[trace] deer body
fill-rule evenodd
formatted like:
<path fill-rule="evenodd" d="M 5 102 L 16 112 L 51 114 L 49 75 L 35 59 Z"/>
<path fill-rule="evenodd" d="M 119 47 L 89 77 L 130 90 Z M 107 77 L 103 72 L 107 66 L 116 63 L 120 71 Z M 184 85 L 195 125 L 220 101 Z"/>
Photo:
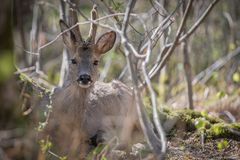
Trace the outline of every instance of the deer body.
<path fill-rule="evenodd" d="M 96 145 L 96 143 L 109 140 L 115 136 L 119 137 L 120 143 L 128 143 L 128 140 L 131 139 L 131 132 L 137 120 L 133 97 L 130 89 L 122 83 L 117 81 L 106 83 L 96 81 L 98 73 L 97 68 L 98 63 L 102 55 L 108 51 L 113 47 L 116 37 L 116 33 L 112 31 L 103 34 L 95 43 L 95 39 L 97 26 L 92 23 L 89 35 L 86 41 L 83 40 L 78 26 L 70 30 L 69 28 L 77 23 L 77 15 L 75 11 L 71 9 L 69 13 L 69 26 L 64 21 L 60 20 L 60 27 L 63 33 L 63 41 L 68 50 L 70 59 L 68 60 L 69 70 L 66 80 L 62 88 L 57 88 L 53 94 L 52 101 L 53 110 L 50 116 L 49 123 L 46 130 L 48 131 L 52 138 L 54 143 L 61 148 L 60 150 L 68 154 L 72 151 L 76 152 L 79 150 L 84 154 L 88 151 L 90 143 Z M 92 20 L 97 19 L 97 12 L 95 6 L 92 11 Z M 91 142 L 93 137 L 95 137 L 94 142 Z"/>
<path fill-rule="evenodd" d="M 116 81 L 109 83 L 100 82 L 96 81 L 92 88 L 82 89 L 77 86 L 69 85 L 63 88 L 58 89 L 53 96 L 53 105 L 54 109 L 53 111 L 54 121 L 58 119 L 57 124 L 61 119 L 69 121 L 67 127 L 73 127 L 84 131 L 88 135 L 88 139 L 92 137 L 100 131 L 107 132 L 116 131 L 123 128 L 123 122 L 130 110 L 133 106 L 133 98 L 131 92 L 123 83 Z M 112 136 L 110 137 L 102 137 L 106 140 L 109 140 Z"/>

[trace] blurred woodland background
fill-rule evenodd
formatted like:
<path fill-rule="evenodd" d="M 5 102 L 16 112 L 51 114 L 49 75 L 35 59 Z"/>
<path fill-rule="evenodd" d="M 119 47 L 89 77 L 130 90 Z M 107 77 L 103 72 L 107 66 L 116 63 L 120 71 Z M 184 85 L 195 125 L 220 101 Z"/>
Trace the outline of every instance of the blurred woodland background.
<path fill-rule="evenodd" d="M 71 8 L 72 0 L 57 0 L 53 1 L 47 0 L 16 0 L 12 1 L 2 0 L 0 7 L 0 159 L 37 159 L 38 152 L 35 137 L 39 123 L 39 114 L 36 119 L 35 111 L 44 110 L 37 105 L 42 92 L 39 86 L 49 89 L 59 85 L 61 80 L 61 70 L 63 50 L 64 47 L 60 36 L 52 44 L 42 47 L 56 38 L 60 32 L 59 21 L 61 14 L 61 6 L 65 5 Z M 205 110 L 215 115 L 222 116 L 229 122 L 239 122 L 240 118 L 240 21 L 240 0 L 220 0 L 193 33 L 179 45 L 175 49 L 163 67 L 153 77 L 151 82 L 160 108 L 188 108 L 200 111 Z M 186 7 L 188 0 L 137 0 L 132 12 L 141 17 L 148 30 L 136 19 L 130 19 L 127 33 L 130 43 L 140 52 L 142 44 L 146 43 L 146 37 L 152 34 L 161 22 L 171 15 L 165 27 L 158 36 L 156 44 L 152 51 L 149 62 L 146 68 L 149 73 L 156 63 L 163 48 L 173 42 L 178 28 L 183 16 L 184 7 Z M 100 66 L 100 81 L 108 82 L 117 78 L 132 87 L 132 82 L 127 67 L 127 63 L 121 41 L 120 36 L 118 36 L 116 45 L 109 53 L 104 56 Z M 97 4 L 100 17 L 115 13 L 124 13 L 128 2 L 124 0 L 80 0 L 76 2 L 79 13 L 79 21 L 84 23 L 90 16 L 90 11 L 93 4 Z M 214 0 L 194 0 L 181 35 L 185 34 L 199 19 Z M 123 16 L 118 15 L 103 19 L 99 22 L 114 27 L 122 24 Z M 147 108 L 151 106 L 149 93 L 145 92 L 143 101 Z M 82 33 L 87 36 L 89 24 L 80 25 Z M 109 29 L 99 27 L 97 36 Z M 145 78 L 141 75 L 138 75 L 140 80 Z M 131 62 L 138 65 L 138 60 Z M 227 111 L 225 115 L 221 111 Z"/>

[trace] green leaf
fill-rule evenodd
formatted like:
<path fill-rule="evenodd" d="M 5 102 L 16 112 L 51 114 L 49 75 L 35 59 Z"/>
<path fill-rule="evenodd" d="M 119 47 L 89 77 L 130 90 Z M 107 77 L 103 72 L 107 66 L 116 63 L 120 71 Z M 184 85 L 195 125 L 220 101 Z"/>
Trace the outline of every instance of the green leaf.
<path fill-rule="evenodd" d="M 201 111 L 201 114 L 203 117 L 207 117 L 208 115 L 209 114 L 205 111 Z"/>
<path fill-rule="evenodd" d="M 43 139 L 39 141 L 39 144 L 41 149 L 43 153 L 46 153 L 51 147 L 52 149 L 52 143 L 49 139 L 48 137 L 46 140 Z"/>
<path fill-rule="evenodd" d="M 124 2 L 116 2 L 114 8 L 114 10 L 119 11 L 123 8 L 123 6 Z"/>
<path fill-rule="evenodd" d="M 45 127 L 46 127 L 47 123 L 48 122 L 39 122 L 39 124 L 37 128 L 37 132 L 38 130 L 40 132 L 41 130 L 42 132 Z"/>
<path fill-rule="evenodd" d="M 233 74 L 232 78 L 234 82 L 239 83 L 240 81 L 240 73 L 237 72 Z"/>
<path fill-rule="evenodd" d="M 220 91 L 217 93 L 217 97 L 220 99 L 223 98 L 226 94 L 224 91 Z"/>
<path fill-rule="evenodd" d="M 227 148 L 229 145 L 229 144 L 227 140 L 223 140 L 219 142 L 218 141 L 217 146 L 218 150 L 222 150 Z"/>
<path fill-rule="evenodd" d="M 67 157 L 65 156 L 61 157 L 60 156 L 60 160 L 67 160 Z"/>
<path fill-rule="evenodd" d="M 206 119 L 204 118 L 199 118 L 195 120 L 195 127 L 198 129 L 205 129 L 208 123 Z"/>
<path fill-rule="evenodd" d="M 104 155 L 103 157 L 102 155 L 101 160 L 107 160 L 107 159 Z"/>
<path fill-rule="evenodd" d="M 234 43 L 230 43 L 229 46 L 229 50 L 232 51 L 235 49 L 236 49 L 236 45 Z"/>

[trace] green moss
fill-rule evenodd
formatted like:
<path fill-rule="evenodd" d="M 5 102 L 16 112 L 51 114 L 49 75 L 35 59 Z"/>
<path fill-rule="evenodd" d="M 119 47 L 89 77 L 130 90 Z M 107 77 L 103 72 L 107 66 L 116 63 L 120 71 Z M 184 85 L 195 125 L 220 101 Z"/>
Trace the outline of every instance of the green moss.
<path fill-rule="evenodd" d="M 227 140 L 223 140 L 219 142 L 218 141 L 217 146 L 218 150 L 220 151 L 227 148 L 229 146 L 229 142 Z"/>
<path fill-rule="evenodd" d="M 40 147 L 43 153 L 45 153 L 50 149 L 51 149 L 53 145 L 51 141 L 50 142 L 49 137 L 47 137 L 45 141 L 45 139 L 41 139 L 39 142 Z"/>
<path fill-rule="evenodd" d="M 227 133 L 227 129 L 226 124 L 222 123 L 217 123 L 219 124 L 215 124 L 211 125 L 211 129 L 210 127 L 208 131 L 207 129 L 207 135 L 211 137 L 215 137 L 226 134 Z"/>
<path fill-rule="evenodd" d="M 174 110 L 167 108 L 163 108 L 163 112 L 159 112 L 159 116 L 162 123 L 163 124 L 165 122 L 174 118 L 177 118 L 178 120 L 175 125 L 182 124 L 186 125 L 186 131 L 189 132 L 194 132 L 198 135 L 202 135 L 203 131 L 206 136 L 206 138 L 213 138 L 211 139 L 220 138 L 240 139 L 240 137 L 235 134 L 240 132 L 240 123 L 236 123 L 228 124 L 226 123 L 222 120 L 216 117 L 213 117 L 209 115 L 205 112 L 200 112 L 187 109 L 175 110 Z M 150 117 L 152 117 L 152 112 L 150 108 L 148 108 L 148 113 L 150 113 Z M 171 127 L 173 128 L 171 129 L 175 128 L 177 127 Z"/>
<path fill-rule="evenodd" d="M 240 130 L 240 123 L 232 123 L 231 125 L 230 123 L 230 128 Z"/>
<path fill-rule="evenodd" d="M 212 139 L 219 138 L 227 138 L 236 140 L 240 140 L 239 134 L 240 132 L 240 123 L 234 123 L 230 124 L 224 123 L 219 123 L 211 125 L 211 128 L 208 129 L 206 133 L 207 133 L 207 137 L 210 138 L 214 138 Z"/>
<path fill-rule="evenodd" d="M 0 82 L 4 82 L 8 80 L 12 75 L 14 70 L 13 59 L 12 53 L 11 52 L 6 50 L 7 51 L 2 51 L 0 57 Z"/>

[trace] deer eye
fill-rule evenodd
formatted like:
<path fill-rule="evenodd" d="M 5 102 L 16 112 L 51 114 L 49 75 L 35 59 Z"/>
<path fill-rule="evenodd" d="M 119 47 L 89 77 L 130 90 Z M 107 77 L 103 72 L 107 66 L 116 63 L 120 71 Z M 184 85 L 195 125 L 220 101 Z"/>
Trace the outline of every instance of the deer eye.
<path fill-rule="evenodd" d="M 71 59 L 71 63 L 73 64 L 77 64 L 77 63 L 76 59 Z"/>
<path fill-rule="evenodd" d="M 97 61 L 96 59 L 93 63 L 94 65 L 98 65 L 99 63 L 98 59 Z"/>

